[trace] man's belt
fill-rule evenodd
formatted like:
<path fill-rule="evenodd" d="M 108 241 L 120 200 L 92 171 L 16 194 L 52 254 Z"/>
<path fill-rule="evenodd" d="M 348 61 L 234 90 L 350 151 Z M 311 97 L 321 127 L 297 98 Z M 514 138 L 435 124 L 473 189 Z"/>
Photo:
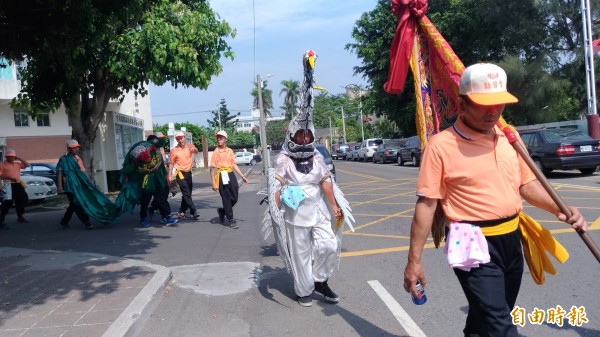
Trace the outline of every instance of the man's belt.
<path fill-rule="evenodd" d="M 550 231 L 542 226 L 536 221 L 523 212 L 519 212 L 517 215 L 497 220 L 485 221 L 465 221 L 474 225 L 480 226 L 482 233 L 486 236 L 495 236 L 513 232 L 518 228 L 520 228 L 524 256 L 534 281 L 538 284 L 543 284 L 545 279 L 544 271 L 556 276 L 557 272 L 546 254 L 546 251 L 556 258 L 560 263 L 564 263 L 569 257 L 569 253 L 566 250 L 553 236 Z"/>
<path fill-rule="evenodd" d="M 222 171 L 225 171 L 229 173 L 229 172 L 233 172 L 233 169 L 229 167 L 222 167 L 224 168 L 219 168 L 216 174 L 215 175 L 214 179 L 217 187 L 220 186 L 220 175 Z"/>

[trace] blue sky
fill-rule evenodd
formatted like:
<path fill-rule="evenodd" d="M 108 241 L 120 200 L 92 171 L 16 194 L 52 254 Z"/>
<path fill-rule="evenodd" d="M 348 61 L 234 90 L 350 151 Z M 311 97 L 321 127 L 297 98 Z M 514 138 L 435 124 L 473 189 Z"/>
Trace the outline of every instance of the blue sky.
<path fill-rule="evenodd" d="M 268 86 L 273 92 L 274 109 L 273 114 L 278 116 L 283 98 L 280 94 L 282 80 L 302 80 L 302 68 L 301 61 L 303 53 L 309 49 L 315 50 L 318 56 L 315 73 L 317 85 L 325 87 L 332 95 L 346 91 L 340 87 L 352 83 L 364 85 L 365 81 L 359 76 L 353 76 L 353 67 L 361 64 L 354 53 L 345 50 L 343 46 L 352 41 L 351 34 L 352 29 L 362 13 L 374 9 L 376 5 L 376 0 L 355 0 L 351 1 L 331 0 L 211 0 L 211 7 L 237 31 L 236 38 L 227 40 L 236 55 L 234 61 L 222 59 L 223 72 L 212 79 L 212 83 L 207 90 L 180 87 L 176 89 L 169 83 L 162 86 L 150 85 L 150 94 L 153 122 L 161 125 L 170 122 L 189 122 L 206 126 L 206 119 L 211 117 L 210 111 L 217 109 L 221 98 L 225 98 L 229 111 L 249 115 L 253 99 L 250 93 L 257 73 L 264 79 L 268 74 L 274 74 L 268 80 Z"/>

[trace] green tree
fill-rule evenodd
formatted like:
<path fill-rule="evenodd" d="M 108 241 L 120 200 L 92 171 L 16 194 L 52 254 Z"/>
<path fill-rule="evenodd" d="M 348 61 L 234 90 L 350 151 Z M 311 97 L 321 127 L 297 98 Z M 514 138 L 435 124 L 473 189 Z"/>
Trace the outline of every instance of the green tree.
<path fill-rule="evenodd" d="M 271 115 L 270 109 L 273 109 L 272 90 L 267 88 L 267 80 L 262 80 L 262 85 L 261 90 L 263 107 L 265 116 L 270 117 Z M 252 91 L 251 89 L 251 94 L 253 98 L 253 106 L 256 110 L 259 108 L 258 97 L 258 90 L 256 82 L 253 82 L 254 85 Z"/>
<path fill-rule="evenodd" d="M 213 111 L 211 112 L 213 116 L 212 120 L 207 119 L 208 126 L 216 130 L 223 129 L 225 130 L 230 129 L 235 129 L 236 125 L 238 122 L 238 117 L 239 113 L 236 115 L 231 115 L 230 111 L 227 109 L 227 105 L 225 99 L 221 99 L 220 104 L 219 110 Z"/>
<path fill-rule="evenodd" d="M 222 72 L 220 57 L 233 58 L 233 54 L 225 39 L 235 35 L 228 23 L 220 19 L 205 0 L 179 0 L 128 0 L 113 2 L 56 0 L 49 2 L 27 2 L 27 6 L 22 6 L 22 2 L 12 1 L 0 6 L 0 15 L 3 19 L 0 35 L 3 41 L 0 47 L 0 54 L 12 60 L 26 58 L 27 66 L 22 73 L 23 79 L 21 92 L 14 104 L 24 105 L 32 115 L 39 111 L 55 111 L 63 104 L 67 112 L 73 136 L 82 146 L 81 154 L 88 173 L 94 175 L 92 146 L 109 100 L 131 91 L 145 96 L 149 80 L 161 86 L 169 80 L 175 87 L 181 85 L 206 89 L 210 83 L 211 77 Z"/>
<path fill-rule="evenodd" d="M 280 83 L 283 87 L 280 92 L 280 96 L 284 93 L 284 104 L 281 108 L 283 109 L 285 118 L 287 120 L 291 120 L 296 113 L 297 106 L 300 95 L 300 86 L 299 82 L 291 79 L 289 80 L 284 80 Z"/>
<path fill-rule="evenodd" d="M 286 135 L 286 131 L 290 121 L 280 120 L 277 121 L 268 121 L 266 124 L 266 138 L 267 144 L 271 145 L 273 149 L 277 149 L 281 147 L 284 141 Z"/>

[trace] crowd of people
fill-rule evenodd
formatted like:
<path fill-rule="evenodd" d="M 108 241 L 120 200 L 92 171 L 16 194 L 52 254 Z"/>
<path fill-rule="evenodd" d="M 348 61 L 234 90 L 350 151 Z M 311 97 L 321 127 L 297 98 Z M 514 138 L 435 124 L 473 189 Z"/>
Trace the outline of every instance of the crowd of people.
<path fill-rule="evenodd" d="M 66 144 L 66 154 L 59 159 L 57 166 L 57 194 L 66 194 L 69 204 L 60 222 L 62 228 L 70 228 L 70 220 L 75 213 L 86 229 L 93 229 L 92 218 L 104 224 L 116 222 L 122 213 L 133 211 L 139 205 L 140 222 L 138 227 L 148 228 L 156 211 L 162 216 L 160 222 L 166 226 L 173 226 L 181 219 L 188 217 L 197 221 L 200 216 L 192 198 L 193 183 L 192 179 L 193 157 L 199 150 L 192 144 L 187 142 L 185 135 L 181 130 L 174 134 L 177 145 L 170 150 L 170 161 L 166 160 L 165 148 L 168 143 L 168 138 L 159 132 L 131 146 L 124 160 L 119 179 L 122 189 L 114 202 L 98 189 L 85 173 L 86 169 L 79 154 L 80 144 L 76 139 L 69 139 Z M 218 144 L 210 163 L 210 172 L 213 182 L 213 190 L 218 191 L 222 198 L 223 206 L 216 210 L 221 224 L 226 224 L 233 229 L 240 228 L 233 216 L 233 207 L 237 201 L 239 186 L 234 172 L 241 176 L 244 183 L 248 181 L 236 164 L 233 151 L 227 147 L 227 132 L 221 130 L 215 135 Z M 24 218 L 25 206 L 28 201 L 26 186 L 20 178 L 21 170 L 30 165 L 25 159 L 17 157 L 15 150 L 7 149 L 4 162 L 0 164 L 1 191 L 3 199 L 0 216 L 0 228 L 9 229 L 4 221 L 13 203 L 17 214 L 17 221 L 21 223 L 29 222 Z M 181 192 L 181 202 L 178 212 L 172 213 L 168 198 L 173 184 L 177 184 L 177 190 Z M 189 209 L 189 216 L 185 214 Z"/>

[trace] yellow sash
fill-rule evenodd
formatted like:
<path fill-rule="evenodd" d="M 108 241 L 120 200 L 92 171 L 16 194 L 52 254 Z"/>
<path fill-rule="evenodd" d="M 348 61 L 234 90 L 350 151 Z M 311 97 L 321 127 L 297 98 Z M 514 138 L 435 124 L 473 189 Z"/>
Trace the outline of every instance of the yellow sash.
<path fill-rule="evenodd" d="M 495 226 L 487 227 L 481 227 L 482 233 L 486 236 L 494 236 L 509 233 L 515 230 L 519 226 L 521 230 L 521 239 L 524 256 L 531 274 L 536 284 L 543 284 L 545 280 L 544 271 L 556 276 L 557 272 L 546 254 L 546 251 L 556 258 L 560 263 L 564 263 L 569 257 L 569 252 L 554 238 L 550 231 L 542 226 L 536 221 L 523 212 L 519 212 L 518 217 Z"/>
<path fill-rule="evenodd" d="M 220 175 L 222 171 L 225 171 L 229 173 L 229 172 L 233 172 L 233 169 L 228 167 L 223 167 L 225 168 L 219 168 L 214 178 L 217 187 L 218 187 L 220 183 Z"/>

